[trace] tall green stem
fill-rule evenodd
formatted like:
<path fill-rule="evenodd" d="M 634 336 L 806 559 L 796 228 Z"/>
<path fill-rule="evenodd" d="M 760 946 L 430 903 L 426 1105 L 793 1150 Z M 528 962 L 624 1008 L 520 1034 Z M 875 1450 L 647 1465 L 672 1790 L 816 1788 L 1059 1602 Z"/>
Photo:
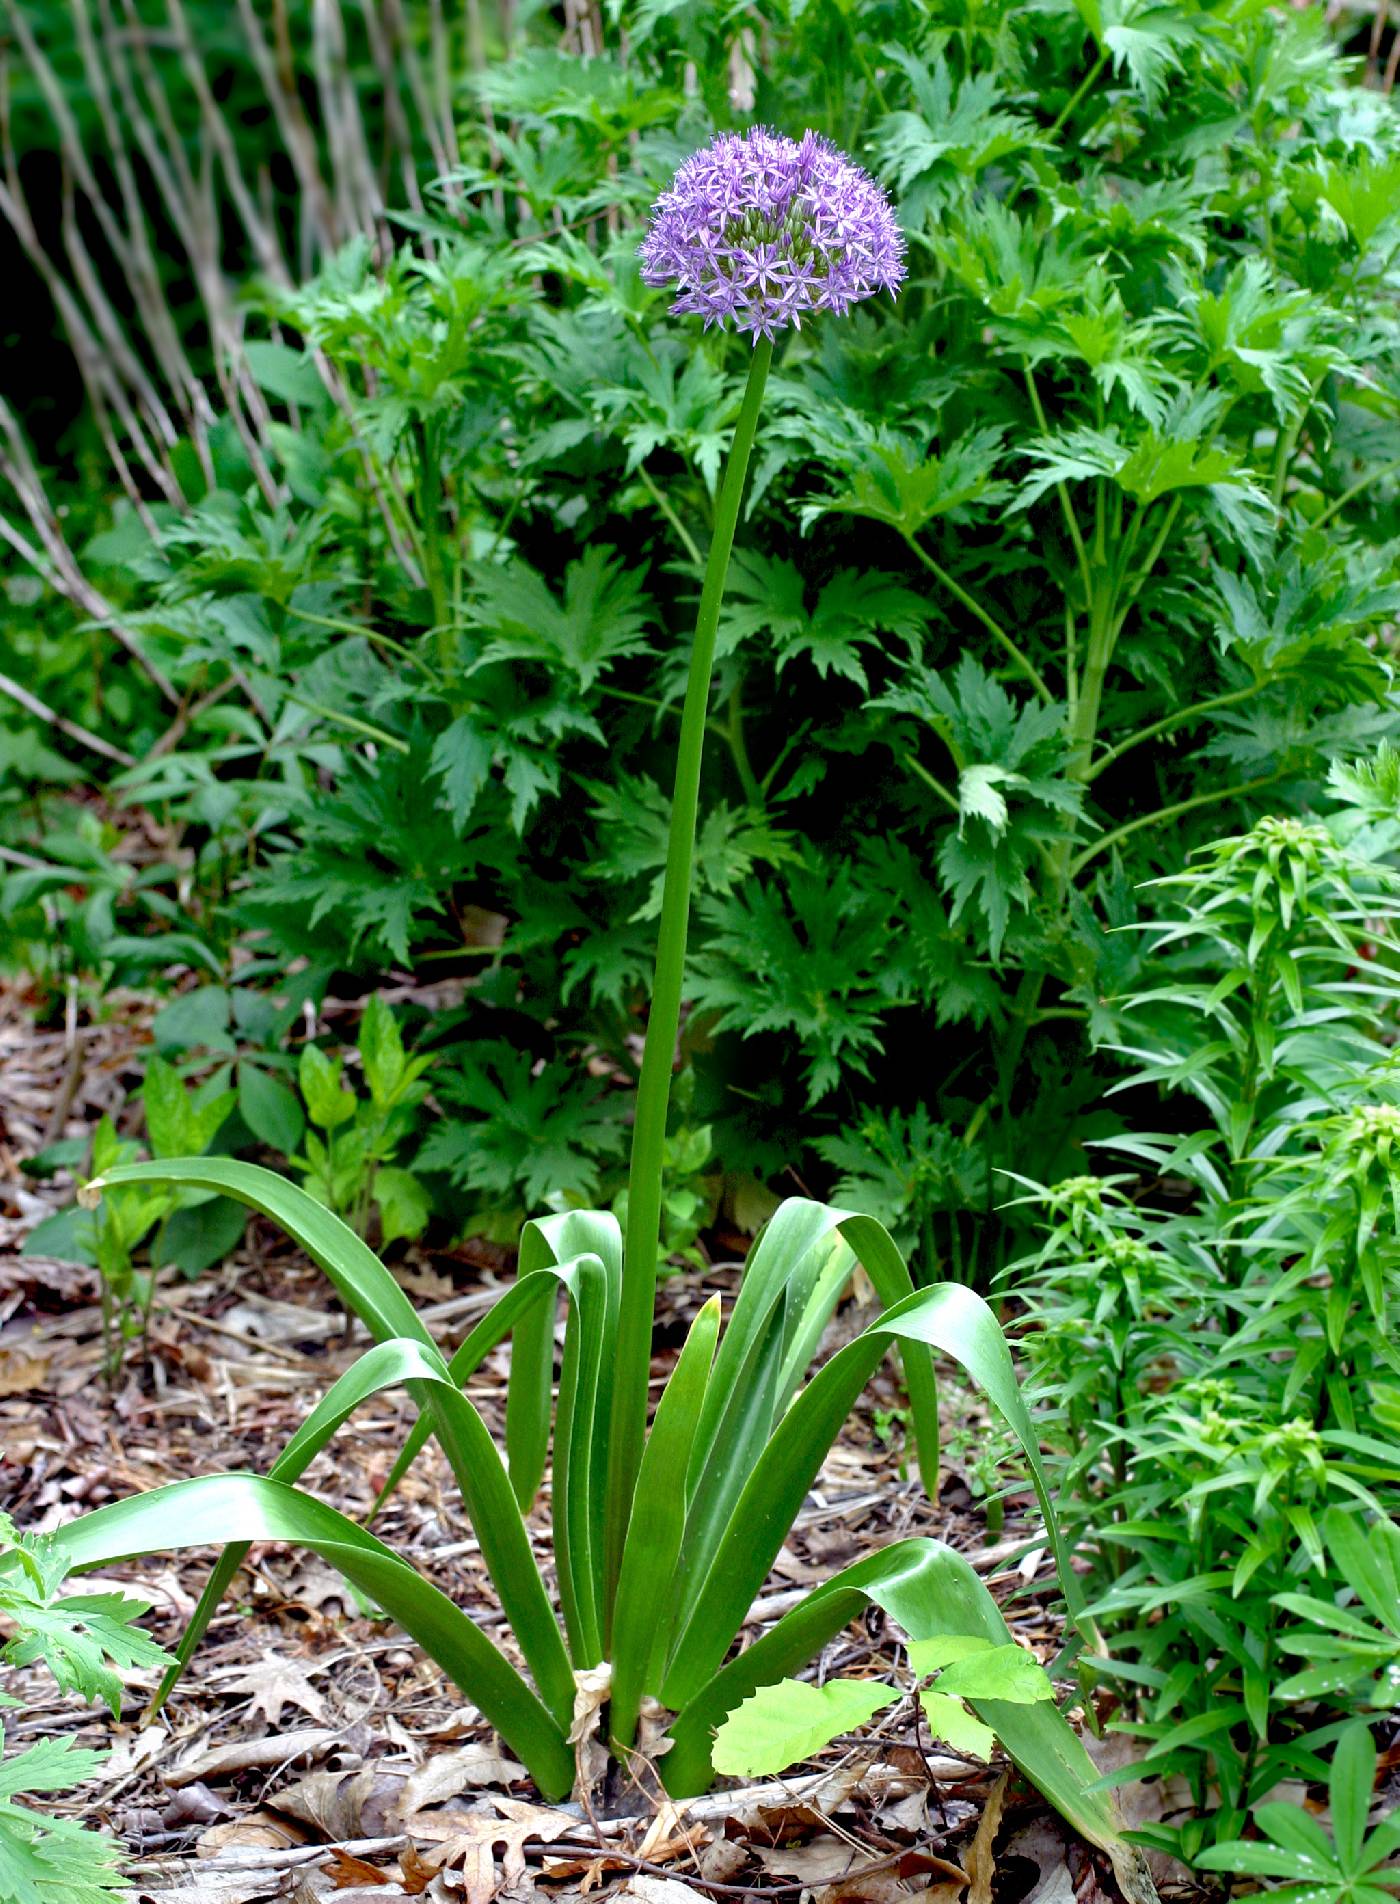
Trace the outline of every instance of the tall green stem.
<path fill-rule="evenodd" d="M 954 598 L 976 617 L 1003 648 L 1043 701 L 1049 704 L 1054 700 L 1051 690 L 1037 669 L 1002 626 L 992 617 L 981 603 L 965 589 L 906 531 L 903 538 L 911 552 Z"/>
<path fill-rule="evenodd" d="M 651 1004 L 638 1089 L 630 1166 L 622 1289 L 616 1341 L 607 1492 L 607 1570 L 609 1603 L 614 1589 L 643 1446 L 661 1224 L 665 1133 L 682 997 L 701 766 L 719 615 L 736 524 L 772 351 L 770 340 L 759 340 L 754 349 L 748 381 L 719 496 L 701 596 L 681 722 Z"/>
<path fill-rule="evenodd" d="M 1211 790 L 1137 818 L 1098 838 L 1072 861 L 1069 870 L 1071 877 L 1076 877 L 1097 857 L 1143 827 L 1165 825 L 1179 816 L 1207 805 L 1240 798 L 1275 785 L 1287 777 L 1286 771 L 1279 771 L 1235 786 Z"/>
<path fill-rule="evenodd" d="M 436 420 L 430 419 L 423 422 L 417 444 L 419 487 L 418 505 L 424 574 L 430 596 L 440 669 L 445 679 L 452 679 L 454 670 L 454 631 L 451 623 L 449 598 L 441 551 L 442 490 L 439 439 Z"/>
<path fill-rule="evenodd" d="M 1110 53 L 1104 50 L 1098 56 L 1093 65 L 1065 105 L 1050 128 L 1048 138 L 1055 138 L 1090 90 L 1109 63 Z"/>

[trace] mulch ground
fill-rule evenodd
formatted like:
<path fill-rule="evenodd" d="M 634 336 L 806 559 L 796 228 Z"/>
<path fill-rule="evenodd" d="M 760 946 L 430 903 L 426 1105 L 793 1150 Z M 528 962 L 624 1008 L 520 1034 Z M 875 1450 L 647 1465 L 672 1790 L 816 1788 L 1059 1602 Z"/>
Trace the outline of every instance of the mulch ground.
<path fill-rule="evenodd" d="M 947 1904 L 1073 1904 L 1122 1894 L 1106 1860 L 1074 1839 L 1004 1765 L 958 1761 L 918 1737 L 905 1700 L 879 1726 L 781 1779 L 672 1806 L 649 1777 L 600 1783 L 588 1803 L 548 1808 L 475 1711 L 410 1643 L 363 1609 L 321 1561 L 270 1545 L 254 1548 L 188 1673 L 158 1720 L 142 1717 L 154 1681 L 133 1676 L 119 1722 L 60 1696 L 38 1671 L 10 1673 L 6 1685 L 25 1702 L 5 1727 L 10 1748 L 59 1733 L 111 1752 L 103 1773 L 66 1808 L 117 1833 L 132 1850 L 138 1898 L 341 1900 L 626 1897 L 676 1904 L 688 1897 L 824 1903 L 934 1896 Z M 108 995 L 95 1022 L 77 1008 L 38 1028 L 24 987 L 0 987 L 0 1503 L 25 1526 L 51 1528 L 80 1511 L 187 1475 L 268 1467 L 323 1390 L 361 1350 L 318 1272 L 269 1225 L 254 1221 L 238 1254 L 195 1282 L 163 1278 L 147 1354 L 133 1348 L 120 1380 L 104 1384 L 97 1285 L 90 1271 L 22 1252 L 26 1233 L 72 1197 L 71 1177 L 36 1182 L 20 1166 L 47 1142 L 84 1133 L 104 1111 L 121 1118 L 152 1007 L 139 996 Z M 1035 1525 L 1030 1502 L 1009 1502 L 1006 1527 L 994 1544 L 955 1464 L 934 1504 L 907 1475 L 899 1438 L 876 1432 L 899 1397 L 888 1371 L 873 1383 L 833 1451 L 748 1622 L 750 1638 L 850 1558 L 907 1534 L 932 1534 L 965 1552 L 998 1595 L 1019 1637 L 1047 1663 L 1060 1643 L 1047 1557 L 1020 1534 Z M 375 1529 L 510 1649 L 511 1643 L 445 1463 L 427 1449 Z M 368 1513 L 412 1420 L 405 1398 L 384 1395 L 362 1410 L 302 1483 L 352 1517 Z M 499 1251 L 466 1249 L 448 1255 L 409 1253 L 393 1266 L 444 1348 L 452 1348 L 510 1278 Z M 104 1575 L 154 1603 L 146 1625 L 167 1648 L 176 1643 L 213 1560 L 198 1553 L 114 1567 Z M 659 1297 L 657 1379 L 704 1295 L 736 1274 L 723 1266 L 666 1281 Z M 833 1640 L 816 1671 L 894 1671 L 899 1640 L 873 1615 Z M 505 1353 L 496 1354 L 469 1390 L 493 1430 L 503 1424 Z M 984 1419 L 976 1399 L 948 1382 L 950 1443 Z M 542 1561 L 548 1556 L 548 1492 L 529 1523 Z"/>

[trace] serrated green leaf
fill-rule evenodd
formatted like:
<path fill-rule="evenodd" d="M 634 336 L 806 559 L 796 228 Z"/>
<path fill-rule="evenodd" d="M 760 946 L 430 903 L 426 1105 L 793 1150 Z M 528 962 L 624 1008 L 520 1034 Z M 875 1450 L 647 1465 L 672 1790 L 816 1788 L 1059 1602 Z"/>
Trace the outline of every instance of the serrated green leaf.
<path fill-rule="evenodd" d="M 984 1761 L 989 1759 L 996 1742 L 995 1731 L 970 1712 L 960 1699 L 943 1694 L 935 1689 L 923 1688 L 919 1694 L 919 1700 L 933 1738 L 945 1742 L 956 1752 Z"/>
<path fill-rule="evenodd" d="M 974 1699 L 991 1699 L 1020 1704 L 1028 1704 L 1053 1697 L 1053 1689 L 1044 1668 L 1023 1648 L 1014 1644 L 973 1652 L 951 1663 L 939 1675 L 935 1689 L 941 1694 Z"/>
<path fill-rule="evenodd" d="M 820 1751 L 836 1737 L 863 1724 L 901 1697 L 897 1691 L 878 1683 L 842 1679 L 830 1680 L 820 1686 L 787 1678 L 774 1685 L 759 1688 L 731 1713 L 716 1733 L 713 1761 L 718 1772 L 747 1778 L 778 1773 Z"/>

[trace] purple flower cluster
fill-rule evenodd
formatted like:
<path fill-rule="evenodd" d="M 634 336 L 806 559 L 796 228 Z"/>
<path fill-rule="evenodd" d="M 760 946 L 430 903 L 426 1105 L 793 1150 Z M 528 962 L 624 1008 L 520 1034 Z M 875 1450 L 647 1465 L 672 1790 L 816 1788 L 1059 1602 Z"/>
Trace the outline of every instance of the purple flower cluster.
<path fill-rule="evenodd" d="M 651 227 L 639 249 L 644 283 L 679 286 L 672 313 L 701 315 L 707 327 L 731 320 L 737 330 L 767 337 L 811 313 L 828 309 L 842 315 L 855 303 L 883 289 L 894 295 L 905 275 L 904 241 L 883 189 L 828 141 L 810 130 L 798 142 L 759 126 L 742 135 L 722 134 L 683 163 L 671 188 L 656 200 Z"/>

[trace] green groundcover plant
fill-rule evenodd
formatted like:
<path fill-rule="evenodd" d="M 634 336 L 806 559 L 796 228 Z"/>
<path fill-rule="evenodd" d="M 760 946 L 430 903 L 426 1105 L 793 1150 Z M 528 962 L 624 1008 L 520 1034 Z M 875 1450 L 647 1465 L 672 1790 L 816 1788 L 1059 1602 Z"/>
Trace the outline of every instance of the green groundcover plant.
<path fill-rule="evenodd" d="M 44 1664 L 59 1690 L 106 1703 L 115 1719 L 121 1713 L 123 1671 L 171 1666 L 170 1657 L 134 1623 L 150 1606 L 118 1593 L 71 1595 L 60 1592 L 70 1568 L 52 1539 L 20 1533 L 7 1516 L 0 1513 L 0 1552 L 8 1566 L 0 1587 L 0 1609 L 9 1630 L 0 1658 L 13 1668 Z M 105 1904 L 126 1891 L 131 1881 L 122 1872 L 123 1850 L 115 1840 L 74 1820 L 46 1817 L 31 1802 L 85 1783 L 102 1767 L 102 1755 L 75 1747 L 70 1739 L 47 1737 L 0 1760 L 0 1897 L 8 1904 Z M 0 1692 L 0 1707 L 13 1708 L 20 1702 Z"/>
<path fill-rule="evenodd" d="M 1370 1728 L 1357 1724 L 1346 1731 L 1335 1752 L 1327 1785 L 1331 1833 L 1300 1807 L 1279 1803 L 1261 1806 L 1254 1816 L 1263 1837 L 1217 1845 L 1198 1859 L 1202 1868 L 1248 1876 L 1289 1880 L 1272 1888 L 1272 1895 L 1293 1904 L 1391 1904 L 1400 1879 L 1395 1860 L 1400 1850 L 1400 1817 L 1385 1817 L 1367 1830 L 1379 1758 Z"/>
<path fill-rule="evenodd" d="M 696 916 L 685 984 L 694 1117 L 732 1178 L 791 1170 L 892 1225 L 920 1276 L 986 1280 L 1007 1248 L 995 1173 L 1007 1163 L 1049 1181 L 1073 1168 L 1072 1141 L 1112 1127 L 1098 1001 L 1135 985 L 1142 940 L 1124 933 L 1141 879 L 1262 808 L 1301 812 L 1335 760 L 1363 756 L 1396 719 L 1384 628 L 1396 611 L 1398 137 L 1394 102 L 1357 84 L 1328 38 L 1327 9 L 1126 0 L 956 9 L 904 0 L 732 6 L 618 0 L 588 58 L 526 36 L 476 76 L 456 152 L 433 191 L 381 183 L 405 211 L 306 245 L 307 267 L 258 266 L 227 339 L 225 380 L 161 474 L 81 551 L 117 626 L 175 697 L 135 665 L 75 666 L 89 651 L 16 617 L 14 673 L 131 759 L 99 762 L 117 799 L 160 814 L 191 859 L 177 924 L 169 881 L 134 878 L 109 838 L 77 840 L 67 801 L 12 806 L 5 842 L 41 864 L 12 868 L 12 952 L 89 986 L 186 967 L 227 992 L 275 990 L 283 1008 L 395 974 L 471 981 L 461 1002 L 413 1015 L 445 1112 L 394 1160 L 430 1185 L 440 1217 L 506 1233 L 526 1210 L 606 1204 L 621 1186 L 637 1024 L 668 836 L 668 766 L 685 678 L 673 632 L 698 593 L 743 379 L 718 330 L 693 349 L 658 331 L 635 256 L 634 221 L 685 150 L 752 116 L 837 137 L 898 196 L 910 277 L 894 310 L 786 331 L 720 628 L 695 860 Z M 511 1143 L 494 1138 L 503 1099 L 517 1116 Z"/>
<path fill-rule="evenodd" d="M 937 1488 L 938 1424 L 932 1349 L 955 1356 L 1006 1419 L 1028 1464 L 1072 1608 L 1090 1634 L 1004 1337 L 987 1304 L 959 1283 L 916 1292 L 902 1257 L 875 1220 L 801 1198 L 784 1203 L 758 1239 L 723 1333 L 718 1297 L 698 1314 L 648 1427 L 647 1406 L 668 1102 L 680 1018 L 699 786 L 724 581 L 776 334 L 819 311 L 838 311 L 902 278 L 900 239 L 880 188 L 821 139 L 795 142 L 758 131 L 695 154 L 660 202 L 645 256 L 649 273 L 679 282 L 678 306 L 753 333 L 745 394 L 724 467 L 681 716 L 652 993 L 633 1142 L 625 1238 L 611 1215 L 573 1210 L 530 1223 L 521 1238 L 518 1279 L 449 1360 L 435 1346 L 393 1278 L 349 1227 L 304 1190 L 257 1166 L 218 1157 L 114 1165 L 88 1187 L 87 1201 L 142 1186 L 221 1192 L 269 1215 L 313 1257 L 377 1341 L 311 1411 L 268 1475 L 195 1477 L 81 1517 L 54 1536 L 66 1565 L 81 1568 L 167 1546 L 225 1547 L 179 1651 L 187 1661 L 251 1540 L 288 1538 L 320 1554 L 410 1633 L 478 1706 L 553 1799 L 574 1784 L 576 1674 L 610 1664 L 606 1734 L 621 1759 L 634 1748 L 643 1699 L 658 1698 L 674 1716 L 661 1773 L 673 1793 L 695 1792 L 713 1776 L 713 1730 L 755 1688 L 784 1678 L 868 1603 L 884 1607 L 916 1642 L 954 1634 L 1006 1650 L 1011 1635 L 969 1562 L 936 1540 L 903 1540 L 846 1568 L 732 1660 L 729 1650 L 843 1419 L 883 1355 L 901 1348 L 924 1484 Z M 431 1433 L 446 1454 L 529 1676 L 516 1669 L 470 1616 L 366 1531 L 295 1484 L 366 1397 L 404 1385 L 422 1412 L 395 1479 Z M 1110 1798 L 1094 1790 L 1091 1760 L 1051 1698 L 1024 1696 L 965 1670 L 954 1682 L 1021 1768 L 1092 1842 L 1121 1853 Z M 882 1298 L 880 1318 L 803 1380 L 857 1258 Z M 506 1335 L 513 1337 L 504 1460 L 468 1396 L 468 1379 Z M 544 1476 L 552 1429 L 554 1608 L 522 1518 Z M 557 1404 L 551 1412 L 555 1309 L 562 1294 L 567 1313 Z M 949 1724 L 968 1718 L 949 1689 Z"/>
<path fill-rule="evenodd" d="M 1186 1135 L 1141 1130 L 1112 1139 L 1106 1156 L 1131 1168 L 1027 1193 L 1044 1229 L 1037 1254 L 1006 1273 L 1024 1313 L 1020 1334 L 1065 1527 L 1087 1569 L 1083 1584 L 1105 1648 L 1082 1662 L 1121 1703 L 1117 1721 L 1142 1747 L 1131 1776 L 1185 1781 L 1150 1839 L 1190 1859 L 1215 1840 L 1205 1868 L 1304 1877 L 1295 1860 L 1318 1853 L 1317 1884 L 1359 1883 L 1392 1842 L 1383 1834 L 1361 1859 L 1361 1768 L 1376 1769 L 1364 1718 L 1395 1707 L 1400 1493 L 1400 1087 L 1391 1042 L 1400 983 L 1397 756 L 1388 748 L 1365 770 L 1335 775 L 1339 807 L 1327 820 L 1264 819 L 1246 834 L 1218 841 L 1155 890 L 1153 987 L 1113 1008 L 1135 1080 L 1195 1100 L 1198 1126 Z M 1323 1856 L 1313 1822 L 1270 1796 L 1281 1783 L 1325 1783 L 1331 1748 L 1336 1850 Z M 1237 1842 L 1251 1818 L 1275 1848 Z"/>

